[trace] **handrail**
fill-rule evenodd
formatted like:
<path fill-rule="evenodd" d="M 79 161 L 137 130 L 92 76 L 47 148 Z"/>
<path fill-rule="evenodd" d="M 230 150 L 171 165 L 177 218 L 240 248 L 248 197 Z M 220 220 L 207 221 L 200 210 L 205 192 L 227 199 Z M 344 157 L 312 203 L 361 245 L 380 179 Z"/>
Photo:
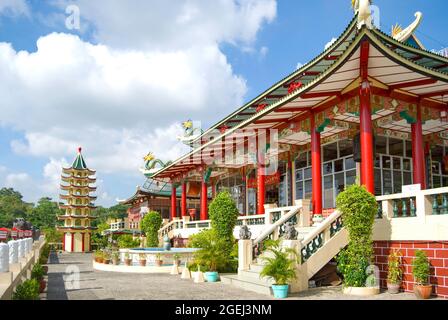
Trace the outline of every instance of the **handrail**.
<path fill-rule="evenodd" d="M 310 242 L 323 232 L 329 227 L 330 227 L 332 223 L 342 216 L 341 212 L 337 210 L 335 210 L 332 214 L 325 219 L 313 230 L 309 233 L 307 235 L 301 242 L 305 245 Z"/>
<path fill-rule="evenodd" d="M 284 215 L 278 220 L 267 228 L 255 239 L 253 243 L 253 247 L 257 245 L 264 240 L 269 236 L 278 228 L 294 216 L 301 210 L 302 210 L 302 207 L 296 206 L 292 207 L 291 206 L 291 210 L 288 213 Z M 278 208 L 281 209 L 283 208 Z"/>

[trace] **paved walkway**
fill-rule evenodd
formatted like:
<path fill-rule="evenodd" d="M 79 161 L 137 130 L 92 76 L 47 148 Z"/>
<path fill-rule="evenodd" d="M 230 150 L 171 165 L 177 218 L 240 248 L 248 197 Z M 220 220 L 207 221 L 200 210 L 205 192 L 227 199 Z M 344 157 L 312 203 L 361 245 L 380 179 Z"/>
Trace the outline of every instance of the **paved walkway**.
<path fill-rule="evenodd" d="M 218 282 L 197 284 L 190 280 L 184 280 L 177 276 L 166 274 L 131 274 L 97 271 L 92 268 L 92 254 L 54 254 L 50 254 L 48 277 L 48 286 L 46 290 L 40 297 L 44 300 L 179 300 L 201 300 L 205 299 L 220 300 L 263 300 L 272 299 L 271 297 L 248 291 Z M 298 299 L 303 300 L 314 299 L 330 300 L 368 299 L 364 298 L 342 295 L 340 286 L 333 288 L 316 288 L 293 296 L 287 299 Z M 391 295 L 383 293 L 374 297 L 375 300 L 408 299 L 415 299 L 414 294 L 404 293 L 396 295 Z M 79 286 L 73 285 L 76 276 L 71 272 L 79 270 Z"/>

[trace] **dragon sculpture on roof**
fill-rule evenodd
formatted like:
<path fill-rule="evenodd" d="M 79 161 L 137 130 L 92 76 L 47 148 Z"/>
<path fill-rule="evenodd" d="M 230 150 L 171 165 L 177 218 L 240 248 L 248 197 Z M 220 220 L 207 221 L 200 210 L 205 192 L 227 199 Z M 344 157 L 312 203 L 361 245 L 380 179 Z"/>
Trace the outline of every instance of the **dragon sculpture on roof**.
<path fill-rule="evenodd" d="M 392 37 L 396 40 L 402 42 L 406 42 L 414 33 L 421 23 L 423 18 L 423 14 L 420 12 L 416 12 L 414 16 L 416 17 L 415 21 L 406 28 L 404 29 L 398 24 L 394 25 L 392 28 Z M 422 46 L 420 42 L 419 44 L 421 46 Z"/>
<path fill-rule="evenodd" d="M 203 132 L 204 131 L 200 128 L 194 128 L 194 126 L 193 121 L 189 119 L 181 124 L 184 130 L 184 135 L 182 136 L 177 136 L 178 140 L 189 146 L 192 146 L 193 141 L 197 139 Z"/>
<path fill-rule="evenodd" d="M 151 177 L 158 171 L 172 164 L 172 160 L 165 163 L 159 159 L 156 159 L 152 152 L 150 152 L 143 158 L 144 162 L 144 166 L 141 170 L 147 177 Z"/>

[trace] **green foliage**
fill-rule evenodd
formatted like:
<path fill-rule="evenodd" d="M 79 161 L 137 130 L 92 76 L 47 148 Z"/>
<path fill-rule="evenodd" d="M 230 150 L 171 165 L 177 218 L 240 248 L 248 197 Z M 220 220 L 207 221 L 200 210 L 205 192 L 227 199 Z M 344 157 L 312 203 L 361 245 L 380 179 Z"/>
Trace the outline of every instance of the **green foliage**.
<path fill-rule="evenodd" d="M 146 243 L 147 247 L 158 247 L 159 245 L 158 231 L 162 225 L 162 219 L 161 214 L 155 211 L 151 211 L 145 215 L 141 222 L 141 230 L 145 233 L 146 237 Z"/>
<path fill-rule="evenodd" d="M 26 219 L 28 214 L 32 208 L 32 204 L 26 203 L 22 200 L 22 195 L 18 192 L 11 188 L 2 188 L 0 191 L 0 227 L 11 228 L 13 224 L 14 218 L 22 218 Z"/>
<path fill-rule="evenodd" d="M 121 235 L 118 239 L 118 244 L 119 248 L 134 248 L 139 247 L 140 243 L 141 242 L 137 239 L 134 240 L 132 236 L 133 235 L 126 234 L 125 235 Z"/>
<path fill-rule="evenodd" d="M 188 271 L 195 272 L 199 270 L 202 272 L 206 272 L 210 271 L 208 267 L 204 265 L 202 265 L 195 261 L 193 261 L 187 264 Z"/>
<path fill-rule="evenodd" d="M 44 265 L 42 264 L 47 264 L 50 252 L 50 247 L 47 242 L 46 242 L 43 247 L 41 251 L 41 253 L 39 259 L 39 264 Z"/>
<path fill-rule="evenodd" d="M 428 281 L 430 273 L 430 264 L 427 256 L 425 252 L 421 250 L 416 250 L 415 255 L 416 256 L 413 261 L 412 266 L 413 264 L 413 273 L 415 281 L 418 285 L 426 285 L 429 283 Z"/>
<path fill-rule="evenodd" d="M 211 203 L 209 207 L 209 215 L 211 222 L 212 229 L 216 231 L 218 237 L 230 241 L 234 241 L 233 232 L 234 228 L 236 224 L 239 213 L 238 209 L 234 201 L 229 192 L 225 191 L 226 192 L 220 192 L 216 197 Z"/>
<path fill-rule="evenodd" d="M 22 283 L 23 284 L 18 285 L 15 292 L 13 293 L 12 300 L 39 300 L 39 286 L 40 288 L 39 282 L 35 279 L 30 279 L 32 280 L 27 280 Z"/>
<path fill-rule="evenodd" d="M 203 236 L 203 240 L 202 244 L 201 249 L 194 253 L 194 258 L 196 263 L 200 265 L 206 266 L 210 271 L 216 271 L 225 269 L 227 265 L 228 261 L 228 242 L 217 235 L 214 230 L 209 230 L 212 232 L 206 232 Z"/>
<path fill-rule="evenodd" d="M 53 227 L 47 227 L 42 230 L 42 231 L 45 235 L 45 238 L 48 243 L 59 243 L 62 241 L 63 233 L 59 231 L 58 231 Z"/>
<path fill-rule="evenodd" d="M 364 186 L 352 185 L 337 196 L 336 203 L 337 209 L 341 212 L 344 225 L 347 229 L 349 234 L 349 243 L 346 249 L 342 250 L 337 258 L 339 271 L 344 275 L 344 285 L 354 287 L 365 287 L 368 276 L 366 269 L 371 263 L 373 254 L 372 231 L 375 217 L 378 207 L 375 197 L 366 190 Z"/>
<path fill-rule="evenodd" d="M 37 205 L 32 209 L 29 216 L 29 220 L 32 224 L 38 228 L 43 229 L 55 228 L 57 220 L 57 215 L 61 215 L 65 212 L 59 208 L 59 203 L 52 201 L 52 198 L 44 197 L 39 200 Z M 55 242 L 60 242 L 62 238 L 60 238 Z"/>
<path fill-rule="evenodd" d="M 401 267 L 401 252 L 398 250 L 393 250 L 389 256 L 388 259 L 388 271 L 387 282 L 391 284 L 400 284 L 402 277 L 403 271 Z"/>
<path fill-rule="evenodd" d="M 269 240 L 265 242 L 266 246 L 266 256 L 261 257 L 265 262 L 263 269 L 260 273 L 260 277 L 265 278 L 272 278 L 276 285 L 287 285 L 291 281 L 296 278 L 295 265 L 298 261 L 298 257 L 297 253 L 294 249 L 290 248 L 282 248 L 280 240 L 272 241 L 274 240 Z"/>
<path fill-rule="evenodd" d="M 38 263 L 34 265 L 31 272 L 31 278 L 39 281 L 43 279 L 45 273 L 43 268 L 41 264 L 39 263 Z"/>

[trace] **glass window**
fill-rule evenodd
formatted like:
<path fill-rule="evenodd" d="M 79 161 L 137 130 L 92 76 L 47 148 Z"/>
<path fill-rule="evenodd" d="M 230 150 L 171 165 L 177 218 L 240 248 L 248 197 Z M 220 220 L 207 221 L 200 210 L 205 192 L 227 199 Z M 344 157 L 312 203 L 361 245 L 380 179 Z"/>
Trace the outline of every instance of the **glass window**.
<path fill-rule="evenodd" d="M 356 168 L 356 164 L 353 158 L 354 157 L 350 157 L 350 158 L 345 159 L 345 170 L 355 169 Z"/>
<path fill-rule="evenodd" d="M 324 163 L 323 166 L 323 173 L 324 175 L 333 173 L 333 163 L 331 162 L 327 163 Z"/>
<path fill-rule="evenodd" d="M 401 170 L 401 159 L 399 158 L 393 158 L 393 169 L 397 170 Z"/>
<path fill-rule="evenodd" d="M 333 160 L 338 158 L 338 154 L 337 151 L 338 147 L 336 142 L 331 144 L 323 146 L 323 162 L 325 162 Z"/>
<path fill-rule="evenodd" d="M 304 179 L 310 179 L 312 177 L 311 168 L 306 168 L 304 171 Z"/>
<path fill-rule="evenodd" d="M 303 180 L 303 170 L 301 169 L 297 170 L 296 171 L 296 181 Z"/>
<path fill-rule="evenodd" d="M 412 183 L 412 174 L 409 172 L 404 172 L 403 175 L 403 185 L 411 185 Z"/>
<path fill-rule="evenodd" d="M 404 156 L 404 151 L 403 140 L 393 138 L 389 138 L 389 154 L 391 155 L 400 156 Z"/>
<path fill-rule="evenodd" d="M 375 139 L 375 141 L 376 153 L 385 154 L 387 154 L 387 137 L 380 136 L 376 136 Z"/>
<path fill-rule="evenodd" d="M 439 176 L 434 175 L 433 178 L 433 188 L 440 188 L 441 186 L 441 177 Z"/>
<path fill-rule="evenodd" d="M 406 157 L 411 158 L 412 158 L 412 142 L 410 141 L 405 141 L 406 147 Z"/>
<path fill-rule="evenodd" d="M 353 140 L 341 140 L 343 141 L 339 141 L 339 157 L 343 157 L 353 155 Z"/>
<path fill-rule="evenodd" d="M 412 170 L 411 165 L 411 159 L 403 159 L 403 170 L 407 171 L 411 171 Z"/>
<path fill-rule="evenodd" d="M 356 183 L 356 170 L 351 170 L 346 172 L 346 185 L 348 186 L 352 185 Z"/>
<path fill-rule="evenodd" d="M 334 171 L 336 172 L 340 172 L 344 170 L 344 162 L 341 158 L 341 160 L 338 160 L 334 162 Z"/>
<path fill-rule="evenodd" d="M 394 170 L 393 173 L 393 192 L 396 193 L 401 193 L 402 189 L 403 182 L 402 179 L 402 175 L 401 171 L 398 171 Z"/>
<path fill-rule="evenodd" d="M 305 194 L 304 199 L 311 199 L 312 195 L 312 184 L 311 180 L 306 180 L 305 183 Z"/>
<path fill-rule="evenodd" d="M 390 157 L 386 156 L 382 156 L 382 165 L 383 169 L 390 169 L 391 167 L 391 161 Z"/>
<path fill-rule="evenodd" d="M 382 186 L 381 174 L 381 170 L 379 169 L 375 169 L 374 171 L 374 175 L 375 191 L 375 195 L 378 196 L 382 195 L 382 190 L 381 186 Z"/>
<path fill-rule="evenodd" d="M 324 208 L 332 208 L 334 205 L 334 197 L 333 180 L 333 176 L 328 176 L 324 177 L 324 186 L 323 191 L 324 205 L 323 203 Z"/>
<path fill-rule="evenodd" d="M 386 195 L 391 194 L 393 193 L 392 186 L 392 175 L 390 170 L 383 170 L 383 174 L 382 178 L 383 184 L 383 194 Z"/>
<path fill-rule="evenodd" d="M 303 181 L 297 181 L 296 184 L 296 198 L 299 199 L 303 199 L 304 197 Z"/>
<path fill-rule="evenodd" d="M 295 165 L 297 169 L 304 168 L 308 166 L 307 163 L 307 154 L 302 152 L 296 160 L 296 164 Z"/>
<path fill-rule="evenodd" d="M 336 195 L 337 195 L 341 192 L 344 191 L 345 185 L 344 173 L 339 173 L 335 175 L 334 186 L 334 187 L 336 191 Z"/>

